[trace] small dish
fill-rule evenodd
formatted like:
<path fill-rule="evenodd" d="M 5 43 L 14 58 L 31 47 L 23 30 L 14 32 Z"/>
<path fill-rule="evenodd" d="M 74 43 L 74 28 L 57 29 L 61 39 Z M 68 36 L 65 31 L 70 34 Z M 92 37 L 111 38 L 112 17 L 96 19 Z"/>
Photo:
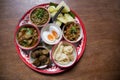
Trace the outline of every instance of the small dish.
<path fill-rule="evenodd" d="M 29 16 L 30 20 L 31 23 L 37 25 L 35 26 L 41 27 L 47 24 L 48 24 L 48 23 L 50 19 L 50 14 L 46 8 L 38 6 L 39 7 L 36 7 L 31 11 Z"/>
<path fill-rule="evenodd" d="M 38 44 L 40 40 L 40 33 L 39 29 L 35 26 L 30 24 L 25 24 L 21 26 L 17 29 L 16 34 L 16 42 L 20 48 L 27 50 L 29 50 L 35 48 Z"/>
<path fill-rule="evenodd" d="M 53 23 L 51 23 L 45 26 L 41 29 L 41 37 L 44 42 L 50 45 L 53 45 L 58 43 L 62 38 L 62 32 L 59 26 Z"/>
<path fill-rule="evenodd" d="M 66 68 L 70 67 L 75 64 L 75 63 L 77 59 L 77 52 L 75 46 L 70 43 L 66 41 L 61 41 L 61 42 L 54 46 L 52 50 L 51 57 L 54 63 L 58 66 L 62 68 Z"/>
<path fill-rule="evenodd" d="M 34 67 L 41 68 L 46 68 L 50 63 L 50 56 L 48 48 L 43 46 L 39 46 L 37 47 L 33 50 L 31 51 L 29 57 L 30 61 Z"/>
<path fill-rule="evenodd" d="M 76 43 L 82 38 L 83 34 L 83 32 L 81 26 L 77 23 L 73 22 L 70 22 L 66 23 L 62 30 L 63 30 L 63 36 L 65 40 L 71 43 Z"/>

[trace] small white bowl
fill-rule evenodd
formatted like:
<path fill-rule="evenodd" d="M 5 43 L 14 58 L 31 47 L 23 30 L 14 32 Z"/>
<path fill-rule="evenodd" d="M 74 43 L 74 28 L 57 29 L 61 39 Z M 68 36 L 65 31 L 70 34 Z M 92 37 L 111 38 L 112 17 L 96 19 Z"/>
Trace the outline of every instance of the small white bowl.
<path fill-rule="evenodd" d="M 81 27 L 80 24 L 79 24 L 79 27 L 80 27 L 80 35 L 77 40 L 74 41 L 72 41 L 66 38 L 64 34 L 64 29 L 65 29 L 65 27 L 67 27 L 67 26 L 65 26 L 62 28 L 62 31 L 63 31 L 63 36 L 65 40 L 71 43 L 76 43 L 81 40 L 83 36 L 83 31 Z M 78 24 L 79 23 L 71 22 L 72 23 Z M 69 22 L 70 23 L 70 22 Z"/>
<path fill-rule="evenodd" d="M 41 29 L 41 37 L 43 41 L 47 44 L 52 45 L 59 43 L 62 38 L 62 32 L 59 26 L 53 23 L 51 23 L 45 26 Z M 50 26 L 53 26 L 57 28 L 58 29 L 59 37 L 59 38 L 52 42 L 51 42 L 47 40 L 46 39 L 47 35 L 43 35 L 44 30 L 45 31 L 50 32 Z"/>
<path fill-rule="evenodd" d="M 52 48 L 51 57 L 51 58 L 56 65 L 62 68 L 66 68 L 70 67 L 74 65 L 77 59 L 77 53 L 76 49 L 74 45 L 66 41 L 62 41 L 56 45 Z M 73 61 L 72 61 L 67 64 L 61 64 L 54 59 L 54 55 L 53 57 L 55 50 L 62 44 L 69 45 L 73 47 L 73 53 L 72 53 L 74 57 Z"/>

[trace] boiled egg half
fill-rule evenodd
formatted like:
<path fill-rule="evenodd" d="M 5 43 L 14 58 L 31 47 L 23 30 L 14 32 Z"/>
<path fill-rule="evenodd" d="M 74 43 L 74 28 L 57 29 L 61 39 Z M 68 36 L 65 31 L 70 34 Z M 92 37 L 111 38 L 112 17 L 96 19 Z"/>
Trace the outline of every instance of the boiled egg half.
<path fill-rule="evenodd" d="M 43 39 L 49 43 L 52 43 L 59 39 L 60 35 L 60 31 L 57 26 L 55 26 L 51 25 L 48 30 L 44 31 L 43 32 L 42 37 L 43 35 Z"/>

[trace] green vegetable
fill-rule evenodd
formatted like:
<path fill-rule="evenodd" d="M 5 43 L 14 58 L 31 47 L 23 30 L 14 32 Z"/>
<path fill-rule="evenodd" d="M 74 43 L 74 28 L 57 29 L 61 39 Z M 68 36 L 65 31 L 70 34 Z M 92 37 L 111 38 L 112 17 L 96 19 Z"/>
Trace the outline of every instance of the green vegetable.
<path fill-rule="evenodd" d="M 72 17 L 75 19 L 75 14 L 74 13 L 70 11 L 69 13 L 71 16 Z"/>
<path fill-rule="evenodd" d="M 28 29 L 26 28 L 21 28 L 20 31 L 26 31 Z"/>
<path fill-rule="evenodd" d="M 32 35 L 33 33 L 33 29 L 31 28 L 27 28 L 27 34 L 28 34 Z"/>
<path fill-rule="evenodd" d="M 76 33 L 77 31 L 76 27 L 74 26 L 72 26 L 71 29 L 71 33 Z"/>
<path fill-rule="evenodd" d="M 42 9 L 38 9 L 38 10 L 36 14 L 37 18 L 42 18 L 44 15 L 44 10 Z"/>
<path fill-rule="evenodd" d="M 50 6 L 55 6 L 56 8 L 58 4 L 51 2 L 50 1 Z"/>
<path fill-rule="evenodd" d="M 23 42 L 21 43 L 23 46 L 27 46 L 28 44 L 27 45 L 27 40 L 23 40 Z"/>

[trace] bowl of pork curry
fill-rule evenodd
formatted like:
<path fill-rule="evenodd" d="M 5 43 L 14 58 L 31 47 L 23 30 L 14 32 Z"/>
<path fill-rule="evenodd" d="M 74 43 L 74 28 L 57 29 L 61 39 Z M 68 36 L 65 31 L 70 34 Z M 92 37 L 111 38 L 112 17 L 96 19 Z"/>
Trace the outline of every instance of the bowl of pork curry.
<path fill-rule="evenodd" d="M 40 40 L 40 32 L 38 28 L 34 25 L 30 24 L 25 24 L 23 25 L 18 27 L 17 31 L 16 32 L 16 41 L 19 47 L 23 49 L 28 50 L 35 48 L 38 44 Z"/>

